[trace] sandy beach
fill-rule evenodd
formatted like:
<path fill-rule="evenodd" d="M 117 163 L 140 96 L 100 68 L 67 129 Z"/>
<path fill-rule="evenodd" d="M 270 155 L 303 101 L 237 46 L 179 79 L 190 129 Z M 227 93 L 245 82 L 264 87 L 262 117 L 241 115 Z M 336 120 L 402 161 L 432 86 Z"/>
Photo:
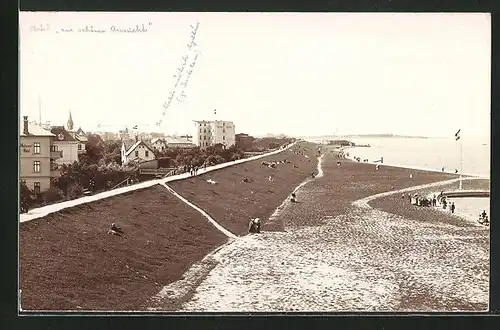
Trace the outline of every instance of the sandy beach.
<path fill-rule="evenodd" d="M 352 204 L 374 194 L 455 178 L 455 175 L 385 167 L 376 172 L 373 165 L 350 162 L 337 166 L 335 155 L 326 154 L 323 164 L 324 176 L 306 184 L 297 192 L 299 203 L 286 205 L 272 221 L 263 227 L 270 230 L 258 235 L 249 235 L 222 248 L 213 258 L 218 263 L 197 289 L 193 298 L 181 308 L 186 311 L 447 311 L 473 311 L 486 310 L 488 305 L 489 257 L 489 232 L 486 227 L 473 225 L 458 217 L 431 209 L 406 207 L 402 216 L 391 210 L 400 207 L 388 197 L 369 203 L 375 207 L 362 208 Z M 394 194 L 396 201 L 400 200 L 400 194 Z"/>

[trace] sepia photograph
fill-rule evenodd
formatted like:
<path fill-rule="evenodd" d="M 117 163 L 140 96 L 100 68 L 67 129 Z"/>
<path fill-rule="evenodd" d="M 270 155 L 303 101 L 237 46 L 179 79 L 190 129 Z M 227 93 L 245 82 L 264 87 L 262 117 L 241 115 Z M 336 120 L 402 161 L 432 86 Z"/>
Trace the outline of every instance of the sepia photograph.
<path fill-rule="evenodd" d="M 386 312 L 427 313 L 486 312 L 490 310 L 490 220 L 491 15 L 487 13 L 304 13 L 166 12 L 34 12 L 19 12 L 19 312 L 140 312 L 163 313 L 247 312 L 346 313 Z"/>

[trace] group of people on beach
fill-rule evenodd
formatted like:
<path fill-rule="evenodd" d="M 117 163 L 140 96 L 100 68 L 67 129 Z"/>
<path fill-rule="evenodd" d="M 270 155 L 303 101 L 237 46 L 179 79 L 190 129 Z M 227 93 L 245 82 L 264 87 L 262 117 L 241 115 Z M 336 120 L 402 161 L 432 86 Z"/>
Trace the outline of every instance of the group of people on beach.
<path fill-rule="evenodd" d="M 444 192 L 440 192 L 436 197 L 436 193 L 432 197 L 426 196 L 420 196 L 417 194 L 412 195 L 410 194 L 407 195 L 403 194 L 403 199 L 409 198 L 412 205 L 421 206 L 426 206 L 437 207 L 439 203 L 443 210 L 448 210 L 452 213 L 455 213 L 456 207 L 454 202 L 449 203 L 445 195 L 444 197 Z M 484 209 L 479 215 L 478 223 L 487 225 L 489 224 L 488 215 Z"/>
<path fill-rule="evenodd" d="M 432 197 L 426 196 L 419 196 L 418 192 L 413 195 L 412 196 L 409 192 L 407 196 L 403 193 L 403 198 L 409 198 L 410 204 L 418 206 L 429 207 L 437 207 L 439 203 L 444 210 L 448 210 L 454 213 L 456 208 L 454 202 L 448 203 L 448 202 L 445 196 L 443 196 L 443 191 L 438 195 L 434 194 Z"/>

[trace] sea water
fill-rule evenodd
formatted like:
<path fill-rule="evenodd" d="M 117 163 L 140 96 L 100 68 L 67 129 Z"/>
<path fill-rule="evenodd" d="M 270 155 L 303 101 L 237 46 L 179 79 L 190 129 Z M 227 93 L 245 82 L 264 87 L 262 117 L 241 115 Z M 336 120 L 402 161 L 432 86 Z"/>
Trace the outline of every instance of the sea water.
<path fill-rule="evenodd" d="M 423 168 L 431 170 L 440 170 L 444 167 L 446 172 L 460 171 L 461 161 L 462 159 L 462 173 L 486 177 L 490 178 L 490 142 L 488 137 L 478 138 L 464 137 L 457 141 L 453 138 L 400 138 L 396 137 L 386 138 L 375 138 L 345 138 L 359 145 L 370 145 L 370 147 L 349 148 L 347 151 L 351 156 L 355 156 L 372 161 L 379 160 L 383 157 L 384 164 Z"/>

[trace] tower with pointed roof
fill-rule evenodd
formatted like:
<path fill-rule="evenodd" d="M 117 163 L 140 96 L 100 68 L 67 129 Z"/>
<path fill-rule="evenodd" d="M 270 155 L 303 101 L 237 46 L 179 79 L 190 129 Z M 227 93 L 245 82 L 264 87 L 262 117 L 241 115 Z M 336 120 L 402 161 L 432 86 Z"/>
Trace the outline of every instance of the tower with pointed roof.
<path fill-rule="evenodd" d="M 67 124 L 67 129 L 68 131 L 72 131 L 74 127 L 74 123 L 73 123 L 71 111 L 69 111 L 69 118 Z"/>

